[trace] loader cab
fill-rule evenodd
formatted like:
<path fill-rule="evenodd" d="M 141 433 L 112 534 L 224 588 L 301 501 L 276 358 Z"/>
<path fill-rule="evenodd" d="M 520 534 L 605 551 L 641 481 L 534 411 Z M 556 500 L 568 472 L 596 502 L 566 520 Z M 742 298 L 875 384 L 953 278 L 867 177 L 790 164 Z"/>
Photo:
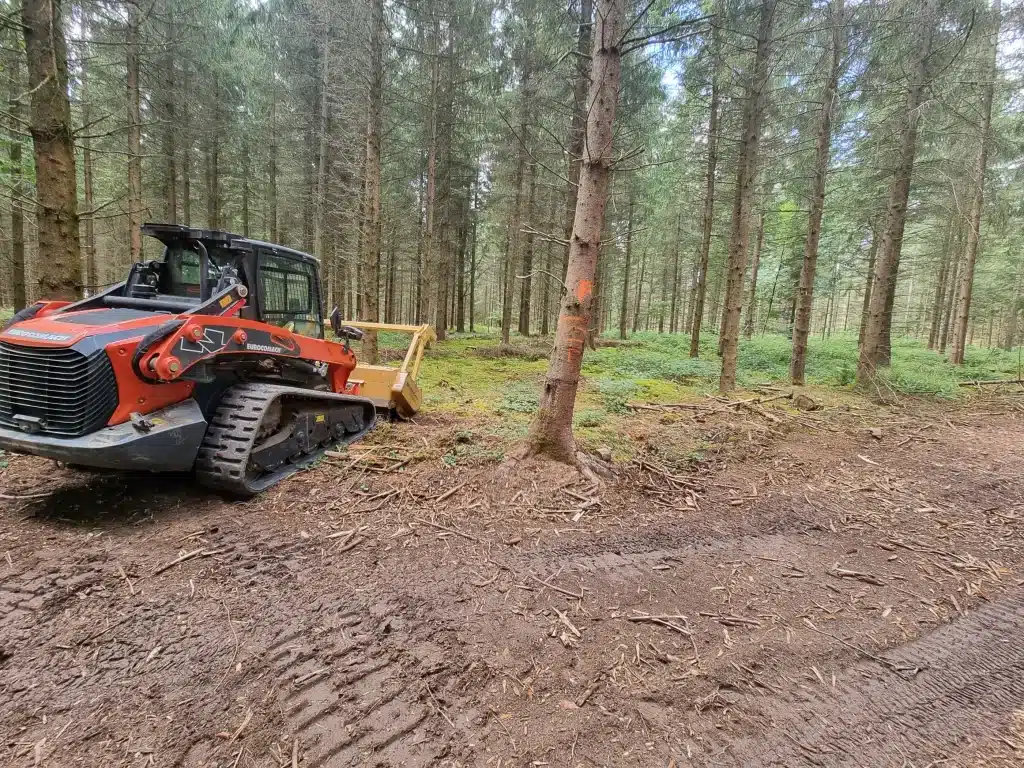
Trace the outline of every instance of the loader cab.
<path fill-rule="evenodd" d="M 138 309 L 149 303 L 156 309 L 184 312 L 197 311 L 230 286 L 241 282 L 247 289 L 247 301 L 241 312 L 242 317 L 276 325 L 298 334 L 318 338 L 324 338 L 323 308 L 318 261 L 310 255 L 284 247 L 216 230 L 198 230 L 182 226 L 146 224 L 142 232 L 161 241 L 164 246 L 162 258 L 155 262 L 146 262 L 134 265 L 124 288 L 124 296 Z"/>

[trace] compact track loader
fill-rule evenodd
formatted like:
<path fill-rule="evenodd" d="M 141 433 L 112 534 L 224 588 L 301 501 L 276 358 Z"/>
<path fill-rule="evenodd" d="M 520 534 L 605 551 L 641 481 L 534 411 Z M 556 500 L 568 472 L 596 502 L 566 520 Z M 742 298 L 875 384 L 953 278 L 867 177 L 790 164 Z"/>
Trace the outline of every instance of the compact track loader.
<path fill-rule="evenodd" d="M 306 466 L 332 446 L 358 440 L 375 425 L 375 406 L 349 378 L 357 364 L 349 341 L 362 338 L 361 330 L 342 324 L 336 309 L 330 319 L 339 342 L 325 340 L 319 262 L 307 254 L 225 232 L 147 223 L 141 231 L 164 244 L 161 259 L 133 264 L 125 281 L 78 302 L 42 301 L 22 310 L 0 331 L 0 448 L 42 456 L 82 466 L 123 470 L 194 471 L 201 484 L 237 495 L 252 496 Z"/>

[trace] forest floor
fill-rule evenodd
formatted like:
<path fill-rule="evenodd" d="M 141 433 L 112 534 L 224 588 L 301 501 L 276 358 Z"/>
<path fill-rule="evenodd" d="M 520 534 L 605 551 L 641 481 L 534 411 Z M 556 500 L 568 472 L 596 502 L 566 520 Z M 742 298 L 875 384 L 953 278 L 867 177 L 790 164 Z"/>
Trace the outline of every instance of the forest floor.
<path fill-rule="evenodd" d="M 586 442 L 609 441 L 614 475 L 597 486 L 559 465 L 509 459 L 525 411 L 498 409 L 518 398 L 490 373 L 494 401 L 480 402 L 472 378 L 439 388 L 447 364 L 442 353 L 432 371 L 433 402 L 415 422 L 384 425 L 361 444 L 249 502 L 231 502 L 195 487 L 186 476 L 92 475 L 31 457 L 8 456 L 0 484 L 0 765 L 25 766 L 597 766 L 1024 766 L 1024 397 L 1018 388 L 983 387 L 948 402 L 877 393 L 873 399 L 821 385 L 809 388 L 821 408 L 801 411 L 777 384 L 750 382 L 751 393 L 731 401 L 674 390 L 677 380 L 620 388 L 615 400 L 586 383 L 583 398 L 593 397 Z M 500 356 L 481 365 L 528 365 Z M 664 407 L 678 396 L 688 408 Z"/>

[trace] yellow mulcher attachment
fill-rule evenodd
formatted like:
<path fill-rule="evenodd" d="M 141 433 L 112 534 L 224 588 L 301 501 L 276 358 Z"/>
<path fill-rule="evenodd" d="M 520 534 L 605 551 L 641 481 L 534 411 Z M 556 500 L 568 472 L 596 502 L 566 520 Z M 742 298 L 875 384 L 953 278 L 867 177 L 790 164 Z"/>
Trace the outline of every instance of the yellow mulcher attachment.
<path fill-rule="evenodd" d="M 396 368 L 382 365 L 370 365 L 359 361 L 348 381 L 361 383 L 360 395 L 370 399 L 378 409 L 384 409 L 401 418 L 408 419 L 415 415 L 422 404 L 423 395 L 416 381 L 425 348 L 436 339 L 435 331 L 427 323 L 421 326 L 349 321 L 343 321 L 343 325 L 365 330 L 408 333 L 412 335 L 411 343 L 400 367 Z"/>

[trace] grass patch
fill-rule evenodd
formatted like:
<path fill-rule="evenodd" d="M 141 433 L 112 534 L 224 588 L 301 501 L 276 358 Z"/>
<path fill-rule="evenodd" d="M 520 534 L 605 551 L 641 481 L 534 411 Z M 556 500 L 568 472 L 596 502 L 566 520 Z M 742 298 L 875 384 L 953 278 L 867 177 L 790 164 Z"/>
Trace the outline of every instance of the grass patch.
<path fill-rule="evenodd" d="M 689 358 L 689 336 L 679 334 L 635 333 L 625 344 L 612 339 L 602 340 L 597 350 L 586 350 L 574 416 L 574 431 L 585 449 L 607 444 L 619 455 L 629 455 L 636 447 L 628 432 L 637 423 L 629 418 L 629 401 L 664 403 L 693 402 L 717 391 L 721 363 L 717 354 L 718 336 L 709 334 L 702 337 L 699 359 Z M 552 339 L 514 336 L 510 346 L 501 350 L 497 334 L 455 334 L 428 351 L 420 375 L 427 412 L 445 412 L 470 419 L 483 436 L 509 441 L 523 438 L 538 404 Z M 893 363 L 882 375 L 883 385 L 898 394 L 956 400 L 964 395 L 963 381 L 1009 378 L 1017 376 L 1020 352 L 968 347 L 964 366 L 951 366 L 946 358 L 914 339 L 893 339 Z M 828 339 L 810 340 L 806 376 L 813 397 L 852 393 L 858 354 L 855 334 L 840 334 Z M 757 336 L 740 344 L 737 379 L 741 390 L 762 384 L 787 384 L 792 341 L 784 335 Z M 380 345 L 398 360 L 408 343 L 408 335 L 381 334 Z M 472 450 L 464 447 L 453 452 L 453 457 L 462 462 Z"/>

